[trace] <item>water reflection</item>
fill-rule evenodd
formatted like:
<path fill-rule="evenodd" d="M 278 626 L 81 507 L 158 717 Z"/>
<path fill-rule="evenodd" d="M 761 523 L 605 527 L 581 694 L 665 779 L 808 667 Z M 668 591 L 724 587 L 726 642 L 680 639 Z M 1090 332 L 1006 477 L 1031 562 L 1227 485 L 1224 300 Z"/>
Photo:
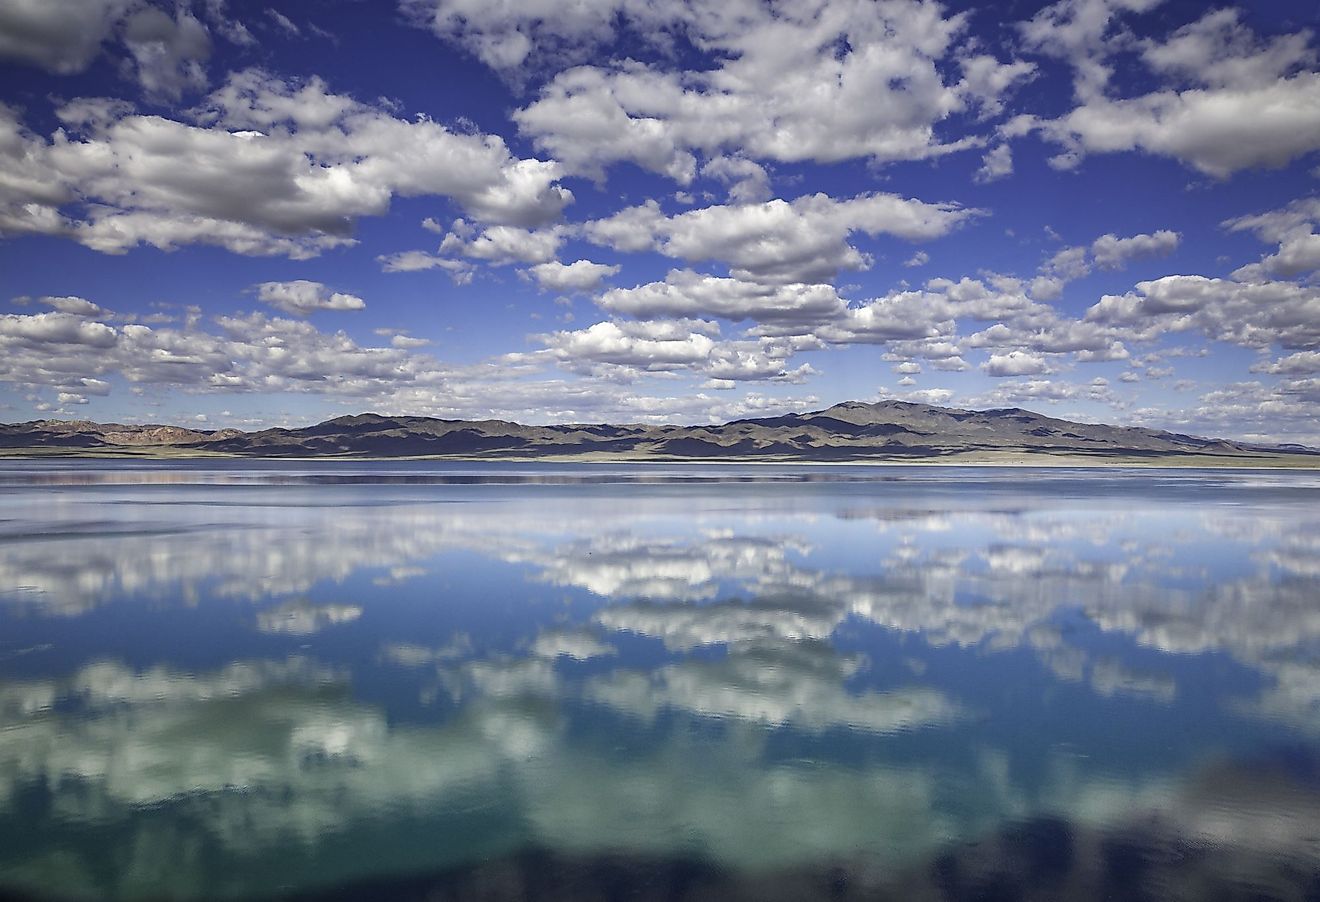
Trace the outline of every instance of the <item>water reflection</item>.
<path fill-rule="evenodd" d="M 583 479 L 523 485 L 247 482 L 225 472 L 178 487 L 112 470 L 91 485 L 10 482 L 0 544 L 0 887 L 56 896 L 252 896 L 350 886 L 369 894 L 411 879 L 471 895 L 480 884 L 523 888 L 533 859 L 547 897 L 583 895 L 601 867 L 750 899 L 826 892 L 969 899 L 993 887 L 1087 899 L 1126 892 L 1305 891 L 1320 868 L 1320 644 L 1320 480 L 1305 474 L 1132 474 L 1088 494 L 1078 473 L 1014 481 L 1001 472 L 947 479 L 845 468 L 809 489 L 781 477 L 708 484 Z"/>

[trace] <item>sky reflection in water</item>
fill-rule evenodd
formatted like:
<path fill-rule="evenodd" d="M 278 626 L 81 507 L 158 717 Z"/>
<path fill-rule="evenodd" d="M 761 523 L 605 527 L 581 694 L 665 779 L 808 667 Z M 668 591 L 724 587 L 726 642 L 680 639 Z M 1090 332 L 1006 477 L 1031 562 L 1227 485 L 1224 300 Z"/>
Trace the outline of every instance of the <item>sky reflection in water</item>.
<path fill-rule="evenodd" d="M 1320 870 L 1320 477 L 1307 473 L 856 468 L 473 467 L 399 464 L 148 467 L 7 463 L 0 478 L 0 887 L 54 895 L 261 896 L 425 875 L 452 876 L 537 854 L 578 890 L 603 859 L 642 875 L 680 861 L 751 895 L 824 886 L 958 897 L 998 879 L 1104 893 L 1127 879 L 1159 896 L 1210 885 L 1284 894 Z M 1042 871 L 1042 850 L 1068 853 Z"/>

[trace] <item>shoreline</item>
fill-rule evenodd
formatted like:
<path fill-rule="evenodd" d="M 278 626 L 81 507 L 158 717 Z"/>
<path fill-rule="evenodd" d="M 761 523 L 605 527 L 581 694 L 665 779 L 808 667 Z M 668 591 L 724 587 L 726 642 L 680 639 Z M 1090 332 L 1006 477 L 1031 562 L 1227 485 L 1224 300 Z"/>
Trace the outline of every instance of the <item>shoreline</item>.
<path fill-rule="evenodd" d="M 254 456 L 205 451 L 190 452 L 177 446 L 166 451 L 128 446 L 120 450 L 0 449 L 1 461 L 115 461 L 160 463 L 206 461 L 246 461 L 254 463 L 348 464 L 357 463 L 404 463 L 519 464 L 666 465 L 860 467 L 967 467 L 1041 469 L 1125 469 L 1320 470 L 1320 455 L 1262 455 L 1258 458 L 1178 455 L 1099 458 L 1085 455 L 1020 452 L 976 452 L 932 458 L 873 458 L 821 460 L 803 458 L 679 457 L 632 456 L 594 453 L 532 456 L 505 455 L 497 456 L 445 455 L 391 456 Z"/>

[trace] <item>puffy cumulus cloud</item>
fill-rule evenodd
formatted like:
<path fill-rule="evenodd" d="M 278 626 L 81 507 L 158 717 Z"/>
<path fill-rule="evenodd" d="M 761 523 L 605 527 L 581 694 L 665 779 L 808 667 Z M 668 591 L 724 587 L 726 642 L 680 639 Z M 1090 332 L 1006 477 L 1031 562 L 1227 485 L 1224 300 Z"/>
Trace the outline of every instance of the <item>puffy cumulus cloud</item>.
<path fill-rule="evenodd" d="M 1064 146 L 1064 153 L 1052 160 L 1057 166 L 1072 167 L 1083 154 L 1140 151 L 1177 159 L 1210 176 L 1223 177 L 1251 167 L 1280 167 L 1320 147 L 1320 109 L 1312 100 L 1320 90 L 1320 74 L 1307 72 L 1259 86 L 1162 91 L 1130 99 L 1096 99 L 1056 120 L 1036 122 L 1037 129 Z"/>
<path fill-rule="evenodd" d="M 1037 12 L 1031 19 L 1017 25 L 1026 49 L 1065 61 L 1073 67 L 1075 91 L 1079 97 L 1091 97 L 1103 91 L 1113 73 L 1108 59 L 1115 51 L 1132 41 L 1131 35 L 1121 22 L 1124 15 L 1149 11 L 1160 4 L 1163 0 L 1060 0 Z"/>
<path fill-rule="evenodd" d="M 1252 371 L 1276 375 L 1299 375 L 1320 374 L 1320 351 L 1299 351 L 1270 362 L 1263 362 L 1255 364 L 1251 367 Z"/>
<path fill-rule="evenodd" d="M 446 234 L 439 248 L 441 254 L 460 255 L 498 265 L 517 263 L 547 263 L 553 260 L 564 238 L 563 227 L 532 229 L 503 225 L 490 226 L 477 233 L 465 221 L 457 220 L 453 230 Z"/>
<path fill-rule="evenodd" d="M 1274 344 L 1289 350 L 1306 350 L 1320 347 L 1320 287 L 1284 281 L 1245 282 L 1194 275 L 1175 275 L 1138 283 L 1135 291 L 1120 295 L 1107 295 L 1086 311 L 1084 321 L 1133 328 L 1134 334 L 1149 338 L 1168 332 L 1197 329 L 1210 338 L 1262 349 Z"/>
<path fill-rule="evenodd" d="M 1034 72 L 1034 65 L 1021 61 L 1002 62 L 961 45 L 966 15 L 945 16 L 939 4 L 911 0 L 812 2 L 780 7 L 713 2 L 647 4 L 624 2 L 579 4 L 572 15 L 543 16 L 536 10 L 442 2 L 409 4 L 427 8 L 436 31 L 469 47 L 490 64 L 505 68 L 519 66 L 534 49 L 534 36 L 544 32 L 552 48 L 563 42 L 602 40 L 612 35 L 617 21 L 633 27 L 642 41 L 667 43 L 676 32 L 713 59 L 710 69 L 683 72 L 634 60 L 566 69 L 545 84 L 534 102 L 513 114 L 523 134 L 576 172 L 598 175 L 612 162 L 629 161 L 687 184 L 698 173 L 697 153 L 713 160 L 732 150 L 754 160 L 831 162 L 864 157 L 879 162 L 931 158 L 980 143 L 977 137 L 943 138 L 936 129 L 957 113 L 997 114 L 1004 95 Z"/>
<path fill-rule="evenodd" d="M 1299 198 L 1280 209 L 1228 219 L 1222 225 L 1232 231 L 1250 231 L 1262 240 L 1269 242 L 1282 242 L 1300 230 L 1311 230 L 1320 220 L 1320 198 Z"/>
<path fill-rule="evenodd" d="M 71 74 L 84 70 L 100 51 L 102 45 L 127 10 L 136 4 L 135 0 L 13 0 L 0 7 L 0 58 L 31 64 L 58 74 Z"/>
<path fill-rule="evenodd" d="M 10 0 L 0 11 L 0 58 L 32 65 L 63 76 L 83 72 L 106 49 L 124 77 L 135 79 L 147 99 L 154 102 L 176 102 L 187 92 L 204 90 L 208 83 L 206 64 L 213 53 L 213 33 L 238 46 L 250 46 L 256 41 L 242 23 L 228 16 L 223 0 L 188 0 L 175 4 L 149 0 Z"/>
<path fill-rule="evenodd" d="M 1113 233 L 1105 234 L 1094 241 L 1091 246 L 1091 252 L 1094 264 L 1104 269 L 1119 269 L 1125 266 L 1130 260 L 1145 257 L 1167 255 L 1177 248 L 1180 240 L 1179 233 L 1169 230 L 1160 230 L 1150 234 L 1139 234 L 1121 239 Z"/>
<path fill-rule="evenodd" d="M 1042 357 L 1020 350 L 1016 350 L 1001 354 L 993 354 L 981 368 L 988 375 L 998 377 L 1032 375 L 1041 374 L 1050 372 L 1050 367 Z"/>
<path fill-rule="evenodd" d="M 1137 259 L 1167 255 L 1177 248 L 1181 238 L 1180 233 L 1163 228 L 1153 233 L 1142 233 L 1122 238 L 1111 232 L 1097 238 L 1089 245 L 1068 246 L 1057 251 L 1039 267 L 1038 274 L 1029 284 L 1031 297 L 1043 301 L 1059 300 L 1067 283 L 1089 276 L 1096 267 L 1108 270 L 1124 269 L 1129 262 Z"/>
<path fill-rule="evenodd" d="M 0 102 L 0 158 L 5 162 L 0 168 L 0 236 L 34 233 L 59 233 L 67 227 L 57 207 L 73 198 L 70 188 L 52 169 L 49 162 L 49 145 L 22 125 L 15 109 Z"/>
<path fill-rule="evenodd" d="M 736 203 L 757 203 L 769 200 L 771 196 L 768 173 L 764 167 L 757 163 L 744 157 L 730 156 L 719 156 L 708 161 L 701 167 L 701 174 L 728 185 L 729 201 Z"/>
<path fill-rule="evenodd" d="M 1087 247 L 1067 247 L 1058 251 L 1047 260 L 1041 267 L 1042 274 L 1062 282 L 1071 281 L 1083 277 L 1089 273 L 1090 265 L 1087 255 Z"/>
<path fill-rule="evenodd" d="M 604 321 L 581 330 L 556 332 L 538 337 L 552 356 L 569 369 L 590 371 L 599 364 L 645 373 L 685 371 L 709 377 L 714 388 L 732 387 L 723 383 L 766 380 L 798 383 L 816 372 L 808 363 L 788 370 L 787 361 L 800 345 L 791 339 L 761 338 L 752 340 L 722 341 L 718 339 L 719 327 L 713 321 L 685 320 Z"/>
<path fill-rule="evenodd" d="M 718 316 L 732 321 L 753 320 L 759 323 L 813 323 L 835 318 L 843 313 L 846 304 L 829 284 L 771 284 L 707 275 L 688 270 L 671 270 L 664 280 L 628 288 L 610 289 L 597 299 L 598 305 L 609 312 L 645 319 L 681 316 Z"/>
<path fill-rule="evenodd" d="M 714 350 L 719 329 L 715 323 L 694 320 L 635 322 L 603 321 L 583 330 L 558 332 L 543 337 L 546 345 L 559 354 L 569 358 L 586 359 L 646 368 L 665 368 L 704 361 Z"/>
<path fill-rule="evenodd" d="M 1165 42 L 1141 41 L 1141 57 L 1154 74 L 1173 81 L 1169 87 L 1137 96 L 1113 97 L 1105 91 L 1111 70 L 1108 57 L 1116 48 L 1112 41 L 1095 38 L 1107 32 L 1109 16 L 1115 8 L 1141 9 L 1156 5 L 1148 0 L 1065 0 L 1042 12 L 1032 22 L 1052 17 L 1057 10 L 1071 10 L 1074 23 L 1092 23 L 1054 46 L 1078 65 L 1079 106 L 1053 121 L 1021 116 L 1004 128 L 1007 135 L 1035 129 L 1064 148 L 1051 162 L 1062 169 L 1076 166 L 1084 154 L 1137 151 L 1175 158 L 1210 176 L 1223 177 L 1250 167 L 1280 167 L 1320 147 L 1320 107 L 1312 100 L 1320 90 L 1320 74 L 1312 70 L 1317 56 L 1310 48 L 1311 32 L 1306 30 L 1265 42 L 1240 22 L 1235 10 L 1214 10 L 1198 21 L 1175 31 Z M 1061 30 L 1052 26 L 1045 29 L 1056 38 Z M 1122 43 L 1134 48 L 1134 39 Z"/>
<path fill-rule="evenodd" d="M 1267 281 L 1272 276 L 1293 276 L 1320 269 L 1320 235 L 1315 234 L 1320 221 L 1320 198 L 1303 198 L 1294 201 L 1284 208 L 1227 220 L 1222 225 L 1231 231 L 1250 231 L 1263 241 L 1279 243 L 1278 252 L 1263 256 L 1259 262 L 1242 267 L 1233 273 L 1233 278 L 1245 281 Z"/>
<path fill-rule="evenodd" d="M 542 289 L 560 292 L 578 292 L 596 290 L 605 279 L 615 275 L 621 270 L 621 266 L 596 263 L 585 259 L 580 259 L 569 264 L 554 260 L 538 264 L 529 268 L 527 272 Z"/>
<path fill-rule="evenodd" d="M 878 298 L 846 303 L 829 285 L 763 285 L 675 270 L 664 282 L 609 291 L 598 302 L 609 311 L 644 318 L 665 315 L 709 315 L 732 320 L 751 319 L 755 324 L 747 331 L 755 337 L 789 339 L 794 352 L 831 345 L 886 344 L 893 359 L 919 357 L 930 360 L 936 369 L 955 372 L 968 369 L 958 338 L 959 322 L 976 321 L 994 323 L 967 339 L 967 347 L 1028 351 L 1053 355 L 1074 354 L 1078 361 L 1119 360 L 1129 356 L 1122 340 L 1128 332 L 1110 324 L 1075 321 L 1027 297 L 1019 280 L 995 277 L 990 284 L 978 279 L 931 279 L 923 289 L 893 292 Z"/>
<path fill-rule="evenodd" d="M 1270 364 L 1266 362 L 1257 370 L 1285 377 L 1269 383 L 1257 380 L 1224 384 L 1201 394 L 1195 404 L 1169 410 L 1135 411 L 1141 422 L 1150 422 L 1199 434 L 1222 434 L 1229 431 L 1247 440 L 1274 443 L 1286 441 L 1320 448 L 1320 380 L 1309 367 L 1314 361 L 1303 351 Z"/>
<path fill-rule="evenodd" d="M 744 393 L 723 399 L 686 387 L 677 391 L 635 384 L 642 379 L 672 380 L 684 374 L 706 379 L 710 388 L 729 388 L 743 380 L 799 383 L 815 372 L 808 364 L 789 368 L 788 358 L 811 342 L 793 337 L 719 341 L 717 325 L 694 320 L 655 324 L 610 324 L 546 337 L 547 349 L 460 367 L 446 365 L 421 350 L 429 341 L 384 328 L 388 347 L 364 345 L 341 332 L 324 332 L 308 321 L 248 313 L 205 319 L 190 314 L 183 323 L 163 325 L 132 321 L 110 311 L 93 312 L 85 299 L 51 298 L 51 312 L 0 315 L 0 379 L 39 394 L 65 395 L 58 403 L 79 404 L 89 396 L 110 394 L 117 378 L 135 388 L 172 387 L 191 393 L 289 393 L 322 395 L 341 403 L 453 418 L 532 421 L 713 422 L 807 406 L 818 399 Z M 555 365 L 573 376 L 567 379 L 546 370 Z"/>
<path fill-rule="evenodd" d="M 1302 66 L 1315 65 L 1316 55 L 1309 45 L 1312 35 L 1308 30 L 1278 36 L 1269 41 L 1263 41 L 1248 27 L 1241 23 L 1241 10 L 1231 7 L 1208 11 L 1201 19 L 1177 29 L 1163 41 L 1147 40 L 1141 43 L 1141 55 L 1146 64 L 1155 72 L 1207 86 L 1263 85 L 1275 81 Z"/>
<path fill-rule="evenodd" d="M 574 333 L 561 333 L 552 344 L 566 361 L 580 352 L 590 359 L 603 359 L 598 342 L 615 345 L 654 326 L 666 330 L 673 317 L 713 317 L 734 322 L 749 321 L 746 336 L 764 343 L 773 339 L 773 359 L 830 346 L 861 344 L 886 345 L 886 360 L 926 359 L 935 370 L 957 372 L 969 369 L 963 347 L 993 349 L 999 357 L 989 369 L 1007 376 L 1054 371 L 1047 357 L 1071 354 L 1078 362 L 1124 360 L 1130 355 L 1123 339 L 1138 337 L 1131 330 L 1111 323 L 1073 320 L 1027 296 L 1022 281 L 1000 276 L 982 279 L 930 279 L 923 289 L 898 291 L 876 298 L 847 302 L 830 284 L 775 284 L 702 274 L 689 270 L 672 270 L 663 281 L 605 291 L 596 302 L 611 314 L 635 317 L 640 323 L 608 322 Z M 750 344 L 745 340 L 717 342 L 712 337 L 710 347 L 686 345 L 688 364 L 706 370 L 706 351 Z M 992 323 L 963 342 L 958 335 L 960 322 Z M 1032 369 L 1013 372 L 1012 367 L 1027 366 L 1030 359 Z"/>
<path fill-rule="evenodd" d="M 340 292 L 334 292 L 322 283 L 308 280 L 266 282 L 253 286 L 259 300 L 286 313 L 303 316 L 315 311 L 352 311 L 365 309 L 365 303 L 360 297 Z"/>
<path fill-rule="evenodd" d="M 54 297 L 48 296 L 40 298 L 41 303 L 51 307 L 61 313 L 87 317 L 92 317 L 104 315 L 106 311 L 98 305 L 84 298 L 76 296 L 66 296 Z"/>
<path fill-rule="evenodd" d="M 631 0 L 587 0 L 566 7 L 554 0 L 533 0 L 516 4 L 493 4 L 472 0 L 402 0 L 401 8 L 414 24 L 431 29 L 439 36 L 459 43 L 490 67 L 507 72 L 522 66 L 530 60 L 579 61 L 587 58 L 598 45 L 612 39 L 620 15 L 624 13 L 635 19 L 645 16 L 654 8 L 657 18 L 648 20 L 648 24 L 659 24 L 659 13 L 666 5 L 652 5 Z"/>
<path fill-rule="evenodd" d="M 200 323 L 155 327 L 137 322 L 114 325 L 91 318 L 85 313 L 56 312 L 0 316 L 0 380 L 35 387 L 48 387 L 72 394 L 105 394 L 87 389 L 89 385 L 104 385 L 103 376 L 113 373 L 134 384 L 173 386 L 196 392 L 313 392 L 346 398 L 379 396 L 414 383 L 440 384 L 444 371 L 434 359 L 395 348 L 362 347 L 343 333 L 323 333 L 307 322 L 247 314 L 216 318 L 217 331 L 209 331 Z M 271 283 L 270 301 L 306 312 L 317 296 L 332 304 L 318 286 L 309 296 L 298 283 Z"/>
<path fill-rule="evenodd" d="M 1114 404 L 1115 398 L 1103 379 L 1094 380 L 1088 384 L 1046 379 L 1028 379 L 1022 381 L 1005 383 L 994 387 L 988 392 L 976 396 L 974 402 L 977 406 L 994 407 L 1046 404 L 1053 404 L 1064 401 L 1088 400 L 1100 403 Z"/>
<path fill-rule="evenodd" d="M 1045 323 L 999 323 L 967 337 L 966 346 L 975 348 L 1014 349 L 1050 354 L 1076 353 L 1078 361 L 1126 360 L 1130 354 L 1118 336 L 1125 334 L 1122 330 L 1105 324 L 1058 319 Z"/>
<path fill-rule="evenodd" d="M 823 194 L 805 195 L 790 202 L 780 199 L 758 204 L 716 205 L 667 217 L 653 201 L 586 224 L 583 231 L 590 241 L 624 251 L 657 250 L 671 257 L 692 261 L 715 260 L 727 263 L 734 278 L 774 282 L 815 282 L 829 280 L 842 269 L 866 269 L 872 260 L 848 241 L 853 233 L 886 234 L 912 241 L 929 240 L 949 233 L 981 212 L 951 204 L 936 204 L 875 192 L 840 201 Z"/>
<path fill-rule="evenodd" d="M 0 314 L 0 336 L 8 343 L 35 348 L 50 344 L 94 348 L 105 348 L 115 345 L 117 331 L 111 326 L 98 322 L 90 322 L 79 314 L 57 311 L 35 314 Z"/>
<path fill-rule="evenodd" d="M 525 228 L 554 220 L 573 195 L 555 183 L 561 173 L 556 163 L 514 158 L 499 137 L 455 132 L 426 118 L 402 119 L 343 95 L 332 94 L 319 78 L 289 83 L 254 69 L 235 74 L 184 121 L 136 114 L 124 104 L 107 101 L 76 101 L 58 110 L 65 127 L 48 140 L 25 129 L 12 109 L 0 107 L 0 155 L 9 174 L 0 183 L 0 231 L 63 234 L 106 253 L 120 253 L 142 242 L 167 250 L 188 243 L 212 243 L 242 254 L 277 254 L 302 258 L 351 243 L 356 218 L 385 214 L 393 196 L 448 196 L 482 223 Z"/>
<path fill-rule="evenodd" d="M 1011 146 L 1006 143 L 1001 143 L 985 153 L 982 159 L 982 165 L 974 175 L 974 180 L 979 183 L 988 183 L 1008 176 L 1013 173 L 1013 160 Z"/>
<path fill-rule="evenodd" d="M 183 6 L 175 8 L 173 16 L 158 8 L 149 6 L 136 10 L 127 17 L 122 26 L 123 42 L 133 60 L 141 87 L 150 100 L 177 101 L 186 90 L 200 90 L 206 88 L 207 80 L 204 64 L 211 54 L 210 34 L 206 26 Z"/>
<path fill-rule="evenodd" d="M 955 334 L 955 323 L 943 296 L 921 291 L 895 293 L 846 308 L 841 316 L 814 329 L 812 335 L 832 344 L 882 344 L 898 340 L 951 339 Z M 769 327 L 762 327 L 761 331 L 770 332 Z"/>
<path fill-rule="evenodd" d="M 217 317 L 225 347 L 233 362 L 232 368 L 215 373 L 208 381 L 211 388 L 233 391 L 282 391 L 324 393 L 357 398 L 384 395 L 400 385 L 418 381 L 440 381 L 443 371 L 433 358 L 396 348 L 363 347 L 342 332 L 323 333 L 308 322 L 269 317 L 259 313 Z"/>

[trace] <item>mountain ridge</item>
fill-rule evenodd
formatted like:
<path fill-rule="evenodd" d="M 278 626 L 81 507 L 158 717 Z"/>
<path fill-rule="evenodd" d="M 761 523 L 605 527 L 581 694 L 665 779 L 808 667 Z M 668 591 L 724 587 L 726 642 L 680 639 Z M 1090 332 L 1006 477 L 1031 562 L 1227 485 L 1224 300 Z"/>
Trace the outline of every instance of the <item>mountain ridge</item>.
<path fill-rule="evenodd" d="M 1140 427 L 1074 422 L 1015 407 L 979 411 L 892 400 L 872 402 L 846 401 L 816 411 L 737 419 L 717 425 L 664 425 L 585 423 L 530 425 L 500 419 L 464 420 L 362 413 L 335 417 L 307 427 L 264 429 L 246 433 L 235 429 L 203 430 L 166 424 L 131 425 L 85 421 L 42 420 L 0 425 L 0 451 L 86 454 L 123 452 L 215 454 L 244 457 L 319 457 L 554 458 L 586 456 L 624 459 L 872 460 L 914 460 L 955 459 L 975 454 L 1070 455 L 1096 459 L 1209 457 L 1253 460 L 1280 455 L 1320 457 L 1320 452 L 1299 446 L 1273 446 L 1219 438 L 1208 438 Z"/>

